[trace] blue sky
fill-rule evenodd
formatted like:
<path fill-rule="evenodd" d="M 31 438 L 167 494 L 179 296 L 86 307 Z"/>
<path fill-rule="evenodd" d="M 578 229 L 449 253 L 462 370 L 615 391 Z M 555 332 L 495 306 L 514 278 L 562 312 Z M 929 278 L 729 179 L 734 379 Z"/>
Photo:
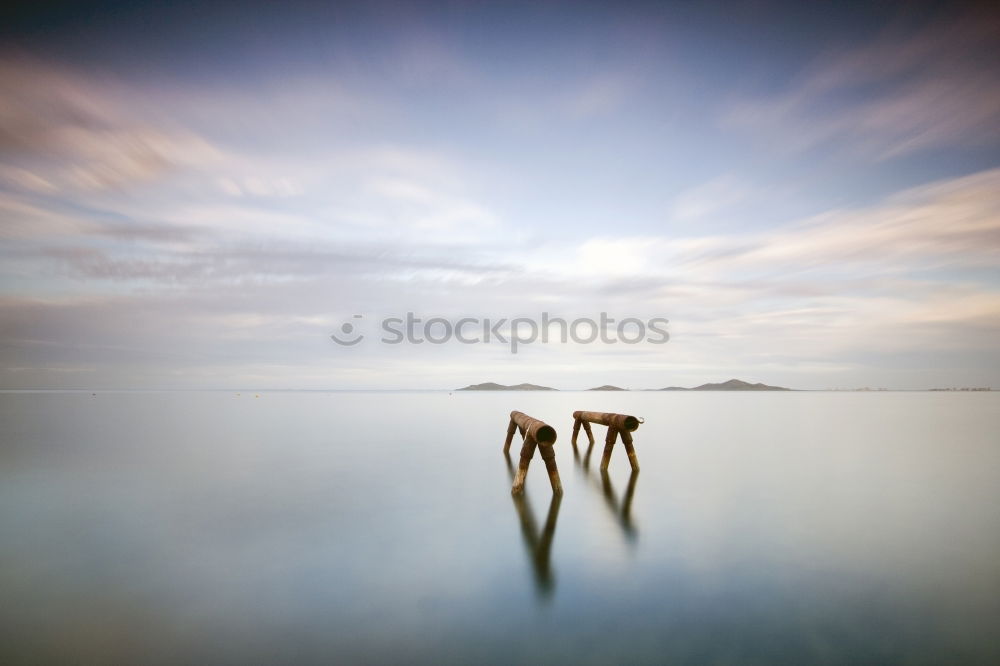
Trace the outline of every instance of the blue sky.
<path fill-rule="evenodd" d="M 0 387 L 182 388 L 186 387 L 447 388 L 485 380 L 579 388 L 608 383 L 644 389 L 740 378 L 805 388 L 1000 385 L 1000 71 L 1000 22 L 984 5 L 888 3 L 802 8 L 795 4 L 492 4 L 177 3 L 166 8 L 117 2 L 13 11 L 0 36 Z M 638 316 L 670 319 L 668 345 L 533 344 L 513 356 L 504 345 L 382 345 L 375 338 L 378 320 L 411 311 L 430 317 Z M 328 336 L 359 313 L 365 343 L 339 348 Z"/>

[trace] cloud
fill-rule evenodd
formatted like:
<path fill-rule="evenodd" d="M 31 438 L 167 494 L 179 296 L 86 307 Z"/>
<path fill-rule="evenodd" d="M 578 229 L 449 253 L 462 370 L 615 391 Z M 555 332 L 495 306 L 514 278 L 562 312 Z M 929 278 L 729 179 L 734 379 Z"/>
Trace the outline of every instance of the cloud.
<path fill-rule="evenodd" d="M 497 223 L 496 217 L 488 210 L 475 202 L 454 197 L 416 182 L 399 179 L 373 179 L 367 183 L 367 193 L 381 199 L 388 213 L 388 220 L 395 224 L 402 224 L 421 230 L 467 230 L 471 227 L 492 226 Z"/>
<path fill-rule="evenodd" d="M 854 271 L 866 264 L 881 273 L 944 267 L 994 267 L 1000 255 L 1000 168 L 967 176 L 912 188 L 891 197 L 880 205 L 852 211 L 835 211 L 818 216 L 789 228 L 742 238 L 707 239 L 703 247 L 696 250 L 690 261 L 723 266 L 727 269 L 753 268 L 769 270 L 812 270 L 820 267 Z"/>
<path fill-rule="evenodd" d="M 355 242 L 386 238 L 419 240 L 430 235 L 447 236 L 446 242 L 478 243 L 484 231 L 499 227 L 499 217 L 473 193 L 471 170 L 438 151 L 389 142 L 375 144 L 349 140 L 329 128 L 340 116 L 321 117 L 334 98 L 352 114 L 359 110 L 343 87 L 326 79 L 311 87 L 298 77 L 251 105 L 245 91 L 160 89 L 32 60 L 0 58 L 0 206 L 6 214 L 0 233 L 7 238 L 44 243 L 76 237 L 73 245 L 102 243 L 100 255 L 119 267 L 105 274 L 124 275 L 140 269 L 152 273 L 149 243 L 186 240 L 191 253 L 236 249 L 250 242 Z M 269 142 L 308 135 L 312 144 L 308 151 L 294 143 L 274 148 Z M 241 127 L 242 143 L 226 140 L 229 117 Z M 172 274 L 188 263 L 164 256 Z M 103 242 L 110 239 L 133 244 L 109 247 Z M 204 108 L 220 113 L 205 123 Z M 196 131 L 185 125 L 186 119 L 200 126 Z M 163 99 L 171 103 L 169 110 L 161 111 Z M 303 128 L 295 120 L 308 117 Z"/>
<path fill-rule="evenodd" d="M 418 274 L 427 279 L 431 273 L 453 276 L 478 275 L 491 271 L 511 271 L 514 267 L 476 260 L 475 256 L 457 260 L 447 248 L 430 246 L 401 248 L 383 244 L 331 244 L 320 247 L 286 244 L 265 249 L 248 246 L 231 246 L 223 248 L 208 248 L 191 251 L 160 252 L 146 255 L 114 256 L 97 249 L 85 247 L 57 248 L 41 255 L 54 261 L 72 276 L 89 280 L 142 281 L 147 288 L 159 283 L 167 285 L 185 284 L 204 288 L 224 284 L 297 280 L 313 283 L 318 279 L 389 279 L 401 273 L 411 278 Z"/>
<path fill-rule="evenodd" d="M 28 60 L 0 60 L 0 184 L 12 189 L 40 193 L 103 190 L 128 187 L 160 178 L 179 168 L 204 165 L 221 158 L 220 151 L 195 133 L 178 128 L 168 129 L 151 125 L 118 101 L 123 95 L 120 85 L 107 81 L 96 81 L 62 68 L 56 68 Z"/>
<path fill-rule="evenodd" d="M 488 105 L 488 112 L 501 126 L 518 134 L 546 136 L 561 124 L 571 127 L 596 124 L 613 121 L 638 100 L 641 77 L 625 69 L 605 69 L 585 75 L 575 75 L 566 81 L 554 81 L 538 72 L 523 75 L 523 78 L 494 90 L 485 90 L 481 92 Z"/>
<path fill-rule="evenodd" d="M 825 280 L 837 275 L 845 279 L 859 279 L 869 272 L 883 276 L 924 270 L 992 268 L 1000 261 L 1000 169 L 992 169 L 962 177 L 926 184 L 899 192 L 874 205 L 855 209 L 833 210 L 795 223 L 759 232 L 725 235 L 691 235 L 681 238 L 657 236 L 593 238 L 577 246 L 578 259 L 553 268 L 566 274 L 584 270 L 584 266 L 595 272 L 656 274 L 662 277 L 682 277 L 687 282 L 725 277 L 747 280 L 762 276 L 784 276 L 789 287 L 799 288 L 789 276 L 810 272 Z"/>
<path fill-rule="evenodd" d="M 18 197 L 0 193 L 0 217 L 3 221 L 0 225 L 0 239 L 10 240 L 15 239 L 38 239 L 94 233 L 100 228 L 99 224 L 78 213 L 73 213 L 41 207 Z"/>
<path fill-rule="evenodd" d="M 630 75 L 606 72 L 583 82 L 574 89 L 562 91 L 565 108 L 571 117 L 586 118 L 605 116 L 622 108 L 634 94 L 636 83 Z"/>
<path fill-rule="evenodd" d="M 724 115 L 724 122 L 731 127 L 759 133 L 764 141 L 792 152 L 805 151 L 820 146 L 840 146 L 855 154 L 879 161 L 930 149 L 958 146 L 973 147 L 1000 142 L 1000 72 L 990 64 L 1000 59 L 1000 36 L 994 16 L 970 12 L 912 30 L 896 24 L 865 45 L 814 61 L 786 91 L 775 96 L 743 99 L 732 105 Z"/>
<path fill-rule="evenodd" d="M 724 212 L 730 212 L 736 207 L 749 199 L 753 189 L 746 183 L 732 174 L 726 174 L 684 191 L 676 196 L 671 207 L 671 218 L 683 221 L 700 220 Z"/>
<path fill-rule="evenodd" d="M 926 354 L 927 359 L 959 350 L 980 352 L 986 370 L 997 367 L 996 335 L 1000 334 L 1000 295 L 995 268 L 1000 262 L 1000 169 L 910 188 L 869 207 L 831 211 L 784 227 L 739 235 L 674 238 L 662 236 L 621 236 L 589 239 L 576 245 L 576 252 L 554 258 L 537 272 L 550 276 L 548 283 L 535 277 L 536 290 L 556 289 L 558 304 L 574 303 L 572 294 L 608 294 L 592 301 L 631 311 L 655 312 L 672 320 L 672 362 L 713 365 L 721 358 L 751 367 L 828 363 L 828 369 L 849 368 L 858 373 L 857 359 L 865 358 L 866 367 L 899 354 Z"/>
<path fill-rule="evenodd" d="M 232 196 L 274 197 L 281 198 L 296 196 L 304 193 L 301 185 L 293 180 L 286 177 L 279 177 L 275 179 L 265 179 L 251 176 L 242 178 L 223 177 L 219 179 L 219 185 L 223 192 Z"/>

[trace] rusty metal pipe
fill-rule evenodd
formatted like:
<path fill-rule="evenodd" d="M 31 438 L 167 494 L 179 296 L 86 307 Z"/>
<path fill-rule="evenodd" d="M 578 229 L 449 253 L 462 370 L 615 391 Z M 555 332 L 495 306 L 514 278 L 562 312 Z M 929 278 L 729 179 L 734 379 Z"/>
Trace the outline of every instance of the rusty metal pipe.
<path fill-rule="evenodd" d="M 555 443 L 557 437 L 555 429 L 541 421 L 533 418 L 519 411 L 511 411 L 510 416 L 512 421 L 525 431 L 526 437 L 529 436 L 533 439 L 540 445 L 551 445 Z"/>
<path fill-rule="evenodd" d="M 593 423 L 608 426 L 617 430 L 629 432 L 636 431 L 641 422 L 637 417 L 629 415 L 583 411 L 576 411 L 573 413 L 574 419 L 579 419 L 585 422 Z"/>

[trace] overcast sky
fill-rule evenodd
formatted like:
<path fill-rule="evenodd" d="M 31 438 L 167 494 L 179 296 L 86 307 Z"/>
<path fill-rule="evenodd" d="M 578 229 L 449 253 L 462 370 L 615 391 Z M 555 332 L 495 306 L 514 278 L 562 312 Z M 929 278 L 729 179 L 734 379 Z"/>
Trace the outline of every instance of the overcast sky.
<path fill-rule="evenodd" d="M 479 381 L 533 382 L 572 390 L 606 383 L 646 389 L 739 378 L 800 388 L 1000 386 L 1000 24 L 986 6 L 872 3 L 826 7 L 757 2 L 737 11 L 713 4 L 459 3 L 425 4 L 175 3 L 171 9 L 112 3 L 3 10 L 0 50 L 0 388 L 451 388 Z M 380 344 L 379 320 L 409 312 L 425 317 L 629 317 L 670 319 L 668 344 L 534 343 L 512 354 L 505 344 Z M 363 342 L 344 348 L 330 339 L 351 321 Z"/>

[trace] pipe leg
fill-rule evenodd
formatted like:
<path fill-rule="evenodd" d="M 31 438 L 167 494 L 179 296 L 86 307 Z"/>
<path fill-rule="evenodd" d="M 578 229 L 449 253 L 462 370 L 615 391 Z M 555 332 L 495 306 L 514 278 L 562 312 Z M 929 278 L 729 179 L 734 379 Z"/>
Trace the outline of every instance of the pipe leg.
<path fill-rule="evenodd" d="M 512 489 L 512 494 L 519 494 L 523 492 L 528 467 L 536 447 L 536 443 L 533 437 L 530 436 L 525 439 L 521 452 L 520 460 Z"/>
<path fill-rule="evenodd" d="M 600 471 L 607 471 L 609 464 L 611 455 L 619 433 L 617 429 L 609 426 L 606 438 L 605 447 L 600 467 Z"/>
<path fill-rule="evenodd" d="M 539 452 L 546 466 L 550 481 L 553 493 L 560 495 L 563 491 L 555 458 L 554 447 L 551 445 L 543 445 L 539 447 Z"/>
<path fill-rule="evenodd" d="M 634 448 L 631 432 L 623 431 L 621 434 L 621 438 L 633 472 L 639 472 L 639 466 Z"/>
<path fill-rule="evenodd" d="M 582 424 L 585 432 L 588 438 L 589 444 L 592 447 L 595 443 L 595 438 L 594 438 L 591 426 L 589 422 L 583 421 Z"/>
<path fill-rule="evenodd" d="M 572 433 L 571 443 L 575 449 L 576 448 L 578 435 L 581 427 L 581 419 L 575 419 L 574 422 Z"/>

